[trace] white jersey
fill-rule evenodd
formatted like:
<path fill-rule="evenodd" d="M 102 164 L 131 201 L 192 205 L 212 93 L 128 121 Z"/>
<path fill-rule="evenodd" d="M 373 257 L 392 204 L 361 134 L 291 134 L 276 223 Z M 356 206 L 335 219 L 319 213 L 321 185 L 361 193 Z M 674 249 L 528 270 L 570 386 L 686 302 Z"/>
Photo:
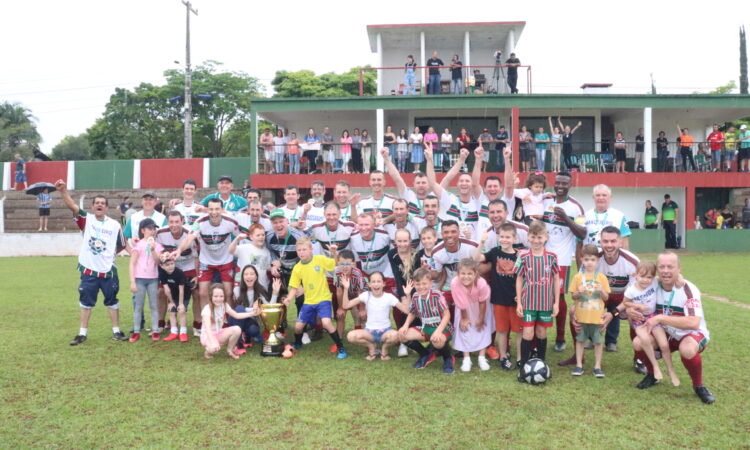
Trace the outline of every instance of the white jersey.
<path fill-rule="evenodd" d="M 257 221 L 253 221 L 253 217 L 244 212 L 239 212 L 234 217 L 238 224 L 240 231 L 246 234 L 252 225 L 256 223 L 262 225 L 266 233 L 272 232 L 272 225 L 270 220 L 267 215 L 263 214 L 259 217 Z"/>
<path fill-rule="evenodd" d="M 239 229 L 236 221 L 232 218 L 225 215 L 221 215 L 219 224 L 215 226 L 211 224 L 209 215 L 196 221 L 193 232 L 197 234 L 200 248 L 199 260 L 202 265 L 210 265 L 215 266 L 227 264 L 233 262 L 233 257 L 228 251 L 230 245 L 235 235 L 239 234 Z"/>
<path fill-rule="evenodd" d="M 155 241 L 162 245 L 165 251 L 170 252 L 176 251 L 181 242 L 190 235 L 190 231 L 187 227 L 183 227 L 180 236 L 175 238 L 168 227 L 157 230 Z M 197 245 L 193 243 L 179 255 L 175 261 L 175 266 L 184 272 L 196 270 L 196 266 L 195 261 L 198 256 Z"/>
<path fill-rule="evenodd" d="M 269 250 L 265 247 L 259 248 L 251 243 L 240 245 L 236 247 L 235 254 L 237 261 L 237 265 L 239 269 L 235 275 L 235 280 L 237 287 L 237 296 L 239 292 L 239 284 L 241 280 L 242 269 L 248 265 L 253 265 L 258 273 L 258 281 L 264 289 L 269 289 L 269 279 L 267 273 L 271 265 L 271 255 Z"/>
<path fill-rule="evenodd" d="M 617 259 L 611 264 L 606 261 L 603 253 L 601 250 L 597 270 L 608 278 L 611 292 L 610 297 L 614 295 L 622 296 L 627 288 L 635 279 L 636 267 L 639 262 L 639 258 L 632 253 L 621 248 L 618 252 Z"/>
<path fill-rule="evenodd" d="M 477 202 L 473 199 L 470 199 L 469 202 L 464 202 L 457 196 L 443 189 L 440 199 L 439 205 L 440 211 L 439 215 L 442 220 L 454 220 L 459 223 L 459 227 L 462 232 L 468 227 L 471 231 L 472 238 L 476 238 L 479 222 L 479 210 Z"/>
<path fill-rule="evenodd" d="M 416 250 L 421 246 L 419 233 L 422 229 L 427 227 L 427 223 L 423 218 L 416 216 L 410 217 L 403 228 L 409 231 L 411 238 L 411 247 Z M 384 224 L 383 228 L 388 234 L 391 240 L 392 247 L 395 248 L 395 232 L 399 229 L 395 223 Z"/>
<path fill-rule="evenodd" d="M 403 193 L 402 198 L 407 201 L 408 207 L 408 213 L 419 216 L 424 215 L 423 206 L 423 199 L 419 199 L 414 191 L 407 187 Z M 428 193 L 429 195 L 433 193 Z"/>
<path fill-rule="evenodd" d="M 555 199 L 544 199 L 544 208 L 543 221 L 546 225 L 548 233 L 548 239 L 545 246 L 548 251 L 556 254 L 559 266 L 570 266 L 576 250 L 577 239 L 567 224 L 558 217 L 554 212 L 554 207 L 561 207 L 569 218 L 578 223 L 584 219 L 584 210 L 581 204 L 572 197 L 568 197 L 563 203 L 556 203 Z"/>
<path fill-rule="evenodd" d="M 393 211 L 392 207 L 393 201 L 397 198 L 387 194 L 383 194 L 381 198 L 377 200 L 371 195 L 360 200 L 357 205 L 357 209 L 358 215 L 369 213 L 373 213 L 376 211 L 380 211 L 382 217 L 385 218 L 391 215 Z"/>
<path fill-rule="evenodd" d="M 388 256 L 391 241 L 387 233 L 383 230 L 379 229 L 375 229 L 374 234 L 371 240 L 365 240 L 359 232 L 354 233 L 351 238 L 350 245 L 350 249 L 354 252 L 357 259 L 363 272 L 369 275 L 376 271 L 382 272 L 385 278 L 393 278 L 393 274 Z"/>
<path fill-rule="evenodd" d="M 701 293 L 693 283 L 686 281 L 686 284 L 681 288 L 673 287 L 673 291 L 664 291 L 660 286 L 657 290 L 656 297 L 656 313 L 661 314 L 678 317 L 679 316 L 689 317 L 694 316 L 700 317 L 700 323 L 697 330 L 685 330 L 668 326 L 664 326 L 665 330 L 670 337 L 674 339 L 679 340 L 691 333 L 696 331 L 702 333 L 707 342 L 710 338 L 706 324 L 701 301 Z"/>
<path fill-rule="evenodd" d="M 632 234 L 627 224 L 627 220 L 623 213 L 613 208 L 609 208 L 606 212 L 598 212 L 594 209 L 586 211 L 583 224 L 586 229 L 586 236 L 583 241 L 583 245 L 590 244 L 600 246 L 600 240 L 601 230 L 608 226 L 613 226 L 619 229 L 621 233 L 621 237 L 627 237 Z"/>
<path fill-rule="evenodd" d="M 479 213 L 480 221 L 485 220 L 489 223 L 489 206 L 490 200 L 488 196 L 482 190 L 482 194 L 477 198 L 472 196 L 472 198 L 476 203 L 479 209 Z M 504 196 L 504 190 L 502 195 L 498 198 L 504 201 L 506 207 L 506 211 L 508 211 L 509 217 L 512 217 L 512 213 L 515 207 L 515 198 L 508 198 Z"/>
<path fill-rule="evenodd" d="M 133 214 L 127 222 L 123 232 L 126 239 L 137 239 L 138 237 L 139 225 L 142 220 L 146 218 L 142 210 L 140 210 Z M 155 221 L 157 227 L 160 228 L 166 226 L 166 216 L 154 210 L 151 215 L 147 217 Z"/>
<path fill-rule="evenodd" d="M 349 222 L 352 218 L 352 209 L 351 204 L 352 203 L 348 202 L 345 207 L 340 207 L 341 213 L 341 220 L 349 220 Z"/>
<path fill-rule="evenodd" d="M 517 250 L 530 248 L 528 241 L 528 226 L 522 223 L 510 220 L 506 220 L 506 222 L 514 226 L 516 231 L 516 238 L 513 244 L 513 248 L 517 249 Z M 485 253 L 498 246 L 499 246 L 498 235 L 494 227 L 485 225 L 483 220 L 482 225 L 482 231 L 487 231 L 488 235 L 488 238 L 483 247 L 483 252 Z M 477 239 L 481 239 L 481 235 L 477 235 Z"/>
<path fill-rule="evenodd" d="M 181 213 L 184 219 L 187 226 L 191 226 L 194 222 L 205 215 L 205 213 L 200 213 L 196 211 L 196 206 L 201 206 L 200 203 L 193 201 L 189 206 L 182 202 L 181 202 L 176 205 L 172 209 Z"/>
<path fill-rule="evenodd" d="M 74 219 L 79 228 L 84 233 L 78 259 L 78 271 L 94 271 L 89 275 L 98 276 L 108 274 L 115 266 L 115 258 L 118 251 L 125 247 L 125 239 L 119 222 L 107 216 L 101 221 L 97 219 L 95 215 L 79 209 L 79 213 Z"/>
<path fill-rule="evenodd" d="M 330 230 L 325 223 L 320 223 L 309 228 L 308 234 L 313 240 L 319 244 L 319 251 L 315 254 L 321 254 L 331 258 L 332 256 L 329 250 L 330 244 L 336 244 L 338 251 L 349 248 L 352 234 L 355 232 L 355 223 L 348 221 L 339 220 L 338 224 L 335 230 Z"/>
<path fill-rule="evenodd" d="M 320 206 L 312 206 L 308 212 L 306 216 L 306 224 L 307 228 L 309 228 L 325 221 L 324 209 L 325 205 L 324 204 Z"/>
<path fill-rule="evenodd" d="M 478 246 L 476 242 L 465 239 L 460 239 L 457 251 L 453 252 L 449 252 L 445 246 L 444 240 L 434 248 L 432 257 L 434 265 L 434 270 L 439 271 L 445 269 L 446 277 L 442 290 L 447 291 L 451 291 L 451 282 L 457 275 L 457 265 L 460 260 L 466 258 L 473 258 L 475 251 Z"/>
<path fill-rule="evenodd" d="M 651 284 L 644 289 L 640 289 L 636 283 L 633 283 L 626 288 L 624 295 L 624 297 L 629 299 L 633 302 L 640 305 L 644 305 L 649 309 L 646 311 L 639 311 L 645 316 L 650 315 L 655 313 L 656 305 L 656 292 L 659 286 L 658 279 L 654 278 Z"/>
<path fill-rule="evenodd" d="M 367 315 L 366 328 L 372 330 L 382 330 L 391 326 L 390 317 L 391 310 L 400 302 L 393 294 L 385 292 L 380 297 L 376 297 L 369 291 L 361 293 L 358 298 L 366 307 Z"/>
<path fill-rule="evenodd" d="M 303 213 L 303 210 L 301 206 L 298 206 L 295 208 L 290 209 L 285 205 L 278 207 L 284 212 L 284 216 L 288 219 L 290 223 L 297 222 L 301 217 Z"/>

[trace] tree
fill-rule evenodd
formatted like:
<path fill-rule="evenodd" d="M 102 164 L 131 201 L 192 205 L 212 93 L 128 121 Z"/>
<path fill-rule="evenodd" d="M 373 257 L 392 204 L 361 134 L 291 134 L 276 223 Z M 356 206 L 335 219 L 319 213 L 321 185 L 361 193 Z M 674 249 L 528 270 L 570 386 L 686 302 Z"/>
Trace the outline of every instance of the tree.
<path fill-rule="evenodd" d="M 359 95 L 359 68 L 355 67 L 344 73 L 338 74 L 331 72 L 316 76 L 314 72 L 309 70 L 301 70 L 296 72 L 278 71 L 271 83 L 275 91 L 275 97 L 343 97 Z M 376 83 L 376 71 L 365 71 L 363 77 L 364 95 L 375 95 L 377 90 Z"/>
<path fill-rule="evenodd" d="M 713 90 L 706 93 L 711 94 L 720 95 L 731 94 L 737 87 L 735 80 L 731 80 L 724 85 L 720 86 Z"/>
<path fill-rule="evenodd" d="M 10 161 L 14 159 L 15 154 L 20 154 L 26 159 L 31 159 L 34 149 L 38 148 L 41 138 L 36 128 L 35 119 L 29 109 L 17 103 L 3 102 L 0 106 L 0 161 Z"/>
<path fill-rule="evenodd" d="M 85 132 L 77 136 L 65 136 L 52 150 L 52 158 L 56 160 L 71 160 L 75 161 L 80 160 L 92 160 L 88 136 Z"/>
<path fill-rule="evenodd" d="M 746 38 L 744 26 L 740 26 L 740 31 L 740 94 L 748 95 L 748 64 L 747 59 Z"/>

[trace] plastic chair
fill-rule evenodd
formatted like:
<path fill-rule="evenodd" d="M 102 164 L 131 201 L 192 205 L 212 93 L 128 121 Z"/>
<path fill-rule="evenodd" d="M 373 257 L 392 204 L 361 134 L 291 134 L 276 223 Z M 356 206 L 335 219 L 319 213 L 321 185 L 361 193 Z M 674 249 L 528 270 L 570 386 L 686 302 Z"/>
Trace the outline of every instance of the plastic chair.
<path fill-rule="evenodd" d="M 308 158 L 304 156 L 300 156 L 300 170 L 301 174 L 303 172 L 309 174 L 309 167 L 310 167 Z"/>
<path fill-rule="evenodd" d="M 703 172 L 711 171 L 711 165 L 706 156 L 706 155 L 701 154 L 697 154 L 694 159 L 695 161 L 696 167 L 698 171 Z"/>
<path fill-rule="evenodd" d="M 598 163 L 596 157 L 596 155 L 592 154 L 582 154 L 582 167 L 585 172 L 594 172 L 598 171 Z"/>
<path fill-rule="evenodd" d="M 602 153 L 599 158 L 600 164 L 600 168 L 602 172 L 607 172 L 607 168 L 608 166 L 614 171 L 615 162 L 612 153 Z"/>

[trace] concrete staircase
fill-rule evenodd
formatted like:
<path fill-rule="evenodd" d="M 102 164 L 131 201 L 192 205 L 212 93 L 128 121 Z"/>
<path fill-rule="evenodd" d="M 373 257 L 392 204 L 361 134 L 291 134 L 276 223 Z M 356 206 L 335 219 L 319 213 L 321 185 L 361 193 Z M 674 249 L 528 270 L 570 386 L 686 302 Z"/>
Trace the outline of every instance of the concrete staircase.
<path fill-rule="evenodd" d="M 15 191 L 4 191 L 0 193 L 0 199 L 5 195 L 4 210 L 5 233 L 25 233 L 36 232 L 39 225 L 38 202 L 36 197 Z M 78 203 L 81 196 L 85 196 L 83 206 L 88 211 L 94 195 L 105 195 L 109 202 L 109 216 L 117 220 L 121 219 L 119 204 L 124 196 L 129 196 L 134 205 L 140 208 L 140 198 L 145 189 L 140 190 L 111 190 L 107 191 L 95 190 L 80 190 L 70 191 L 72 198 Z M 52 195 L 52 202 L 48 225 L 48 232 L 79 232 L 68 209 L 64 204 L 59 193 L 55 192 Z M 156 192 L 162 202 L 168 206 L 169 200 L 175 198 L 181 198 L 181 189 L 157 189 Z M 195 197 L 199 200 L 209 193 L 215 192 L 214 187 L 204 189 L 198 189 Z"/>

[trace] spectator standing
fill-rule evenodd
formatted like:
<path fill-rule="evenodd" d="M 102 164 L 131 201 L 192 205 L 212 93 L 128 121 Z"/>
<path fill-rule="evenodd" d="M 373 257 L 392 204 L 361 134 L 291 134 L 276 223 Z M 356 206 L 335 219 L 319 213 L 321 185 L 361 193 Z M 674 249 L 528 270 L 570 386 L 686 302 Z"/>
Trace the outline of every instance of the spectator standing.
<path fill-rule="evenodd" d="M 734 228 L 735 222 L 734 214 L 732 212 L 728 204 L 727 203 L 723 209 L 722 208 L 721 215 L 723 219 L 723 229 L 730 229 Z"/>
<path fill-rule="evenodd" d="M 26 188 L 27 181 L 26 177 L 25 162 L 20 154 L 15 154 L 16 162 L 16 167 L 14 179 L 12 184 L 11 189 L 17 189 L 19 183 L 23 183 L 22 189 Z"/>
<path fill-rule="evenodd" d="M 361 136 L 359 128 L 354 128 L 352 136 L 352 143 L 351 147 L 352 151 L 352 167 L 354 173 L 362 173 L 362 164 L 361 141 Z"/>
<path fill-rule="evenodd" d="M 643 128 L 639 128 L 638 133 L 635 137 L 635 149 L 634 172 L 641 172 L 645 171 L 644 162 L 645 141 Z"/>
<path fill-rule="evenodd" d="M 458 54 L 454 54 L 451 61 L 451 92 L 456 95 L 464 94 L 463 66 L 463 64 L 460 59 Z"/>
<path fill-rule="evenodd" d="M 348 174 L 349 172 L 349 161 L 351 160 L 352 150 L 351 148 L 352 138 L 349 134 L 348 130 L 343 130 L 341 140 L 340 138 L 341 146 L 340 151 L 342 163 L 342 169 L 343 173 Z"/>
<path fill-rule="evenodd" d="M 548 116 L 548 121 L 551 135 L 550 136 L 551 164 L 551 171 L 556 173 L 561 171 L 560 157 L 561 153 L 561 146 L 562 136 L 559 127 L 553 127 L 552 118 Z"/>
<path fill-rule="evenodd" d="M 669 155 L 668 140 L 664 131 L 660 131 L 656 140 L 657 152 L 657 172 L 667 172 L 667 163 Z"/>
<path fill-rule="evenodd" d="M 453 137 L 451 133 L 449 128 L 445 128 L 441 136 L 441 143 L 439 149 L 436 148 L 434 151 L 435 155 L 439 155 L 439 160 L 443 163 L 439 166 L 436 166 L 436 170 L 448 171 L 445 169 L 449 164 L 449 159 L 453 144 Z"/>
<path fill-rule="evenodd" d="M 276 131 L 276 135 L 273 139 L 274 143 L 274 152 L 275 170 L 277 174 L 284 174 L 285 150 L 285 140 L 282 128 Z"/>
<path fill-rule="evenodd" d="M 721 158 L 722 160 L 722 152 L 724 141 L 724 137 L 717 124 L 712 125 L 712 131 L 706 139 L 709 144 L 709 147 L 711 151 L 711 158 L 713 170 L 715 172 L 722 170 Z"/>
<path fill-rule="evenodd" d="M 250 182 L 247 178 L 243 183 L 242 194 L 243 197 L 246 197 L 251 188 Z"/>
<path fill-rule="evenodd" d="M 512 94 L 518 94 L 519 92 L 517 88 L 517 80 L 518 78 L 517 69 L 520 64 L 520 60 L 517 58 L 515 53 L 511 53 L 509 58 L 504 62 L 507 66 L 507 82 Z"/>
<path fill-rule="evenodd" d="M 119 205 L 119 210 L 121 214 L 121 218 L 120 219 L 121 225 L 124 225 L 126 220 L 126 214 L 129 209 L 133 206 L 132 202 L 129 201 L 129 197 L 128 196 L 124 196 L 122 201 Z"/>
<path fill-rule="evenodd" d="M 521 166 L 521 170 L 525 172 L 529 171 L 530 164 L 531 142 L 533 138 L 531 134 L 527 130 L 527 126 L 522 126 L 519 135 L 519 149 Z"/>
<path fill-rule="evenodd" d="M 745 203 L 742 210 L 742 220 L 743 228 L 746 229 L 750 229 L 750 198 L 746 198 Z"/>
<path fill-rule="evenodd" d="M 299 141 L 295 132 L 291 132 L 287 148 L 289 161 L 289 174 L 300 174 L 300 150 Z M 246 196 L 245 188 L 243 190 L 243 195 Z"/>
<path fill-rule="evenodd" d="M 423 143 L 423 136 L 420 131 L 419 127 L 415 127 L 413 133 L 409 137 L 409 141 L 411 145 L 411 162 L 415 173 L 419 172 L 419 165 L 424 162 Z"/>
<path fill-rule="evenodd" d="M 265 128 L 260 138 L 260 146 L 263 148 L 265 161 L 264 170 L 265 174 L 269 174 L 273 173 L 274 167 L 274 137 L 271 133 L 270 128 Z"/>
<path fill-rule="evenodd" d="M 724 146 L 723 159 L 725 163 L 725 167 L 727 172 L 731 171 L 731 166 L 732 162 L 735 158 L 737 137 L 735 128 L 731 125 L 724 134 Z M 740 167 L 738 163 L 737 170 L 739 171 Z"/>
<path fill-rule="evenodd" d="M 51 200 L 51 196 L 49 192 L 49 189 L 45 188 L 37 197 L 39 204 L 39 232 L 43 231 L 47 231 L 48 220 L 50 213 Z"/>
<path fill-rule="evenodd" d="M 569 126 L 564 125 L 559 115 L 557 119 L 559 127 L 563 130 L 562 139 L 563 146 L 562 148 L 562 152 L 566 170 L 570 170 L 573 168 L 572 157 L 573 153 L 572 138 L 573 134 L 581 127 L 582 123 L 580 120 L 575 127 L 571 129 Z"/>
<path fill-rule="evenodd" d="M 424 141 L 425 145 L 430 142 L 433 148 L 439 148 L 438 143 L 438 136 L 433 127 L 429 127 L 427 131 L 424 135 Z M 433 162 L 436 168 L 442 166 L 442 158 L 438 159 L 438 158 L 433 152 Z"/>
<path fill-rule="evenodd" d="M 718 214 L 715 208 L 710 208 L 704 215 L 705 225 L 705 229 L 715 229 L 717 224 L 717 218 Z"/>
<path fill-rule="evenodd" d="M 484 128 L 482 132 L 478 138 L 478 143 L 483 146 L 486 146 L 486 150 L 483 154 L 481 165 L 481 170 L 482 172 L 486 171 L 490 156 L 490 152 L 491 144 L 493 141 L 493 137 L 488 128 Z"/>
<path fill-rule="evenodd" d="M 646 200 L 645 204 L 644 225 L 644 229 L 658 229 L 659 216 L 659 212 L 652 204 L 650 200 Z"/>
<path fill-rule="evenodd" d="M 442 60 L 438 58 L 438 52 L 433 50 L 432 57 L 425 62 L 429 68 L 428 95 L 439 95 L 441 88 L 441 83 L 440 66 L 443 66 L 444 64 Z"/>
<path fill-rule="evenodd" d="M 413 55 L 408 55 L 404 73 L 404 82 L 403 95 L 416 95 L 416 75 L 415 73 L 417 65 L 414 60 Z"/>
<path fill-rule="evenodd" d="M 545 132 L 543 127 L 539 127 L 538 132 L 535 134 L 534 139 L 536 151 L 536 155 L 537 171 L 544 172 L 545 168 L 545 160 L 547 148 L 547 145 L 550 141 L 549 135 Z"/>
<path fill-rule="evenodd" d="M 504 172 L 505 168 L 505 159 L 503 155 L 504 150 L 508 142 L 509 137 L 507 132 L 505 126 L 501 125 L 498 129 L 494 139 L 495 143 L 495 149 L 498 153 L 498 165 L 497 172 Z"/>
<path fill-rule="evenodd" d="M 396 135 L 394 134 L 392 126 L 388 125 L 384 134 L 384 145 L 388 148 L 389 152 L 389 156 L 392 162 L 396 162 L 397 155 L 395 141 L 396 143 Z"/>
<path fill-rule="evenodd" d="M 750 131 L 748 131 L 747 125 L 743 124 L 740 127 L 740 133 L 737 140 L 739 149 L 738 172 L 750 172 Z"/>
<path fill-rule="evenodd" d="M 627 144 L 625 141 L 623 133 L 618 131 L 616 134 L 615 142 L 614 146 L 615 150 L 615 158 L 616 162 L 615 167 L 615 173 L 625 173 L 626 156 L 626 152 Z"/>
<path fill-rule="evenodd" d="M 678 206 L 671 198 L 669 194 L 664 194 L 664 202 L 662 206 L 662 225 L 665 231 L 665 248 L 670 249 L 678 249 L 679 247 L 676 235 L 676 228 L 679 217 L 679 210 Z"/>
<path fill-rule="evenodd" d="M 397 161 L 398 171 L 401 173 L 406 173 L 406 164 L 409 158 L 408 137 L 406 130 L 402 128 L 399 133 L 396 139 L 397 147 Z"/>
<path fill-rule="evenodd" d="M 680 152 L 683 162 L 683 168 L 686 173 L 688 170 L 687 165 L 688 161 L 689 161 L 693 171 L 695 172 L 696 168 L 693 156 L 692 146 L 694 143 L 694 138 L 689 135 L 689 130 L 686 128 L 681 128 L 677 123 L 677 127 L 680 134 L 679 136 L 680 142 L 679 144 Z"/>
<path fill-rule="evenodd" d="M 372 139 L 369 135 L 369 132 L 365 129 L 363 129 L 362 132 L 361 142 L 362 146 L 362 156 L 364 167 L 364 173 L 369 174 L 372 165 L 371 154 L 372 143 Z"/>
<path fill-rule="evenodd" d="M 323 163 L 323 173 L 332 173 L 333 164 L 335 159 L 335 156 L 333 148 L 334 140 L 332 135 L 331 135 L 329 127 L 325 127 L 321 136 L 321 144 Z"/>
<path fill-rule="evenodd" d="M 308 161 L 308 173 L 313 173 L 317 171 L 316 163 L 316 159 L 318 154 L 318 150 L 320 145 L 319 140 L 313 128 L 310 128 L 304 138 L 305 144 L 303 155 Z"/>
<path fill-rule="evenodd" d="M 700 216 L 696 216 L 695 219 L 694 224 L 694 228 L 695 230 L 699 230 L 703 229 L 700 218 Z"/>

